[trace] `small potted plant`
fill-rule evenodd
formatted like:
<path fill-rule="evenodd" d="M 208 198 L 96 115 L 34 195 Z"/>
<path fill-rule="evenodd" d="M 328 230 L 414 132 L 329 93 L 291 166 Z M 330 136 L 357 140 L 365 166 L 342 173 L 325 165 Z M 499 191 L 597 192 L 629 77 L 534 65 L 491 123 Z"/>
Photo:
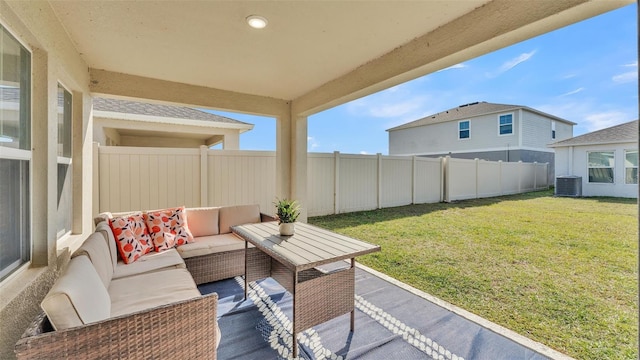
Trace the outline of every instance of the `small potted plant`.
<path fill-rule="evenodd" d="M 278 221 L 280 234 L 286 236 L 290 236 L 294 234 L 294 224 L 298 217 L 300 213 L 300 208 L 295 200 L 281 199 L 277 199 L 274 203 L 276 210 L 276 216 Z"/>

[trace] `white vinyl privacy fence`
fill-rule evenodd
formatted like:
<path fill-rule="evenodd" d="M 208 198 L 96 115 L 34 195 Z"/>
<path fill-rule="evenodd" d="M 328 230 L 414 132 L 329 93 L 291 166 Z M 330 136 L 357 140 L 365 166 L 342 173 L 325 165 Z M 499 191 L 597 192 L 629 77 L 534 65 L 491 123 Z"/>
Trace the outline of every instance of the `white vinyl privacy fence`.
<path fill-rule="evenodd" d="M 443 158 L 408 157 L 373 155 L 351 155 L 336 153 L 309 153 L 307 169 L 307 211 L 309 216 L 316 216 L 398 206 L 504 195 L 547 188 L 547 164 L 509 163 Z M 207 206 L 222 206 L 238 204 L 259 204 L 262 212 L 273 214 L 273 202 L 276 196 L 276 160 L 274 152 L 210 150 L 203 148 L 197 149 L 106 147 L 94 145 L 94 212 L 144 210 L 184 205 L 188 207 Z"/>
<path fill-rule="evenodd" d="M 526 192 L 548 188 L 548 163 L 533 163 L 493 161 L 460 159 L 446 157 L 444 161 L 445 185 L 444 198 L 445 202 L 468 199 L 492 197 Z"/>

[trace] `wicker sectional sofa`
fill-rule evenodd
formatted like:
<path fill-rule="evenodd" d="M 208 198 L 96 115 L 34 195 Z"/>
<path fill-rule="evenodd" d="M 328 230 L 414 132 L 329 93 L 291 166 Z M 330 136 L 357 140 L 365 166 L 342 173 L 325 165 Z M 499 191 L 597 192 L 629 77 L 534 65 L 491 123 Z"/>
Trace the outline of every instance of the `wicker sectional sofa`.
<path fill-rule="evenodd" d="M 261 213 L 257 205 L 224 207 L 190 208 L 185 209 L 188 226 L 194 237 L 194 242 L 160 252 L 150 252 L 129 265 L 118 258 L 114 235 L 107 221 L 110 217 L 124 214 L 101 213 L 96 219 L 96 229 L 73 254 L 69 263 L 42 302 L 43 310 L 15 346 L 18 359 L 45 358 L 184 358 L 215 359 L 220 336 L 216 315 L 217 294 L 201 295 L 197 288 L 198 284 L 215 281 L 245 274 L 250 280 L 268 276 L 270 265 L 269 257 L 251 246 L 246 253 L 249 260 L 245 267 L 245 242 L 231 233 L 230 226 L 275 220 Z"/>

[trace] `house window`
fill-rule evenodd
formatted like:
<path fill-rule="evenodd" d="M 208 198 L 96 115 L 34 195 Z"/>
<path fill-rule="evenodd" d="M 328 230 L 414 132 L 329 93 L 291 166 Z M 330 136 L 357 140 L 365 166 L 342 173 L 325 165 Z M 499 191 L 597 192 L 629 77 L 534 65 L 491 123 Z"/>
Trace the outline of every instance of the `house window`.
<path fill-rule="evenodd" d="M 625 184 L 638 184 L 638 150 L 626 150 L 625 153 Z"/>
<path fill-rule="evenodd" d="M 551 124 L 551 137 L 552 139 L 556 139 L 556 125 L 555 121 L 552 121 Z"/>
<path fill-rule="evenodd" d="M 72 221 L 72 164 L 71 160 L 72 154 L 72 138 L 71 134 L 72 98 L 71 93 L 59 84 L 58 87 L 58 143 L 57 170 L 58 174 L 57 185 L 57 234 L 58 238 L 70 232 Z"/>
<path fill-rule="evenodd" d="M 511 114 L 507 114 L 503 115 L 499 115 L 499 135 L 509 135 L 513 133 L 513 115 Z"/>
<path fill-rule="evenodd" d="M 470 138 L 470 122 L 471 121 L 467 120 L 466 121 L 462 121 L 458 122 L 459 132 L 459 139 L 466 139 Z"/>
<path fill-rule="evenodd" d="M 0 181 L 0 256 L 0 280 L 4 278 L 25 263 L 29 262 L 31 258 L 30 219 L 30 191 L 31 135 L 30 131 L 31 123 L 31 54 L 0 24 L 0 110 L 2 115 L 0 119 Z"/>
<path fill-rule="evenodd" d="M 588 152 L 588 174 L 590 183 L 614 183 L 614 170 L 615 156 L 613 151 L 604 151 L 600 152 Z"/>

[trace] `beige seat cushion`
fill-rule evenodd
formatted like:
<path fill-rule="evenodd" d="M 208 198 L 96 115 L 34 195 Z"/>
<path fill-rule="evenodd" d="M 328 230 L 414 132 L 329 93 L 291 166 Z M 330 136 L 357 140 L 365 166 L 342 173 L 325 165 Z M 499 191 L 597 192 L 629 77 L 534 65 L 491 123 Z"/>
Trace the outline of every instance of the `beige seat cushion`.
<path fill-rule="evenodd" d="M 185 262 L 180 255 L 175 249 L 170 249 L 160 252 L 153 252 L 143 255 L 136 261 L 130 264 L 126 264 L 121 260 L 119 260 L 113 273 L 113 279 L 136 275 L 145 273 L 170 269 L 175 268 L 186 268 Z"/>
<path fill-rule="evenodd" d="M 219 232 L 219 226 L 218 222 L 219 216 L 219 207 L 202 207 L 200 208 L 187 208 L 185 212 L 186 213 L 187 223 L 190 230 L 194 237 L 217 235 Z"/>
<path fill-rule="evenodd" d="M 242 205 L 240 206 L 229 206 L 220 208 L 219 225 L 219 233 L 222 234 L 231 233 L 231 226 L 253 223 L 257 223 L 261 222 L 261 219 L 259 205 Z"/>
<path fill-rule="evenodd" d="M 87 256 L 93 265 L 106 290 L 114 274 L 114 269 L 109 248 L 102 232 L 94 232 L 86 239 L 79 249 L 75 251 L 72 257 L 83 255 Z"/>
<path fill-rule="evenodd" d="M 219 234 L 221 235 L 199 237 L 195 238 L 195 242 L 178 246 L 177 250 L 183 259 L 215 253 L 245 249 L 245 241 L 234 234 Z"/>
<path fill-rule="evenodd" d="M 189 272 L 185 269 L 170 269 L 117 279 L 113 279 L 108 290 L 111 301 L 111 316 L 116 316 L 128 314 L 170 303 L 195 298 L 201 296 L 194 281 Z"/>
<path fill-rule="evenodd" d="M 93 265 L 87 256 L 82 255 L 71 259 L 66 269 L 53 286 L 42 302 L 41 306 L 55 330 L 62 330 L 107 319 L 111 313 L 111 301 L 109 295 Z"/>

